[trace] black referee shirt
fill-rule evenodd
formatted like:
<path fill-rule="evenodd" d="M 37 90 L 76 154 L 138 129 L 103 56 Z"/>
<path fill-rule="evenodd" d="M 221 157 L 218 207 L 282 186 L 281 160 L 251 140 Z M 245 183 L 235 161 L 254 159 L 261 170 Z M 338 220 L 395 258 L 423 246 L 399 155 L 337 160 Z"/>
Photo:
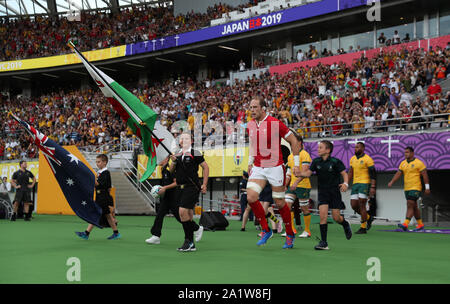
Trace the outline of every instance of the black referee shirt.
<path fill-rule="evenodd" d="M 161 184 L 162 186 L 166 186 L 172 184 L 174 179 L 174 177 L 172 173 L 167 169 L 167 166 L 163 168 L 161 174 L 162 172 L 162 177 Z"/>
<path fill-rule="evenodd" d="M 22 186 L 16 191 L 30 191 L 32 190 L 27 187 L 32 183 L 30 181 L 34 176 L 32 172 L 27 170 L 23 171 L 22 170 L 18 170 L 13 174 L 12 179 L 16 180 L 16 184 Z"/>
<path fill-rule="evenodd" d="M 200 164 L 204 162 L 205 160 L 202 154 L 198 150 L 191 149 L 190 151 L 183 154 L 178 155 L 176 164 L 175 169 L 175 176 L 177 185 L 190 184 L 196 183 L 197 186 L 199 186 L 198 182 L 199 180 L 198 172 Z"/>
<path fill-rule="evenodd" d="M 333 157 L 329 157 L 324 161 L 321 156 L 313 160 L 310 166 L 310 170 L 317 173 L 318 179 L 318 191 L 338 188 L 341 183 L 341 172 L 345 170 L 345 166 L 342 161 L 338 159 Z"/>

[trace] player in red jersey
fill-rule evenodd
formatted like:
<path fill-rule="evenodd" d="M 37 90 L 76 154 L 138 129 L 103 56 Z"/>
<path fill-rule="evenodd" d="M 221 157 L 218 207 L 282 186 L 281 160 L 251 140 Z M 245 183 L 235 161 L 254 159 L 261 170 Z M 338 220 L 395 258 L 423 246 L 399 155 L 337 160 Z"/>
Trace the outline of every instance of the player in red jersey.
<path fill-rule="evenodd" d="M 296 176 L 300 174 L 299 153 L 301 145 L 291 131 L 282 122 L 266 113 L 265 103 L 263 99 L 259 97 L 251 99 L 250 106 L 251 115 L 253 119 L 248 123 L 247 128 L 249 136 L 249 170 L 250 176 L 247 185 L 247 199 L 256 217 L 259 221 L 263 230 L 262 236 L 257 245 L 264 245 L 268 239 L 272 237 L 273 232 L 268 226 L 264 210 L 258 199 L 260 193 L 268 181 L 272 188 L 272 195 L 285 225 L 286 235 L 286 242 L 282 248 L 293 248 L 293 244 L 295 236 L 292 227 L 290 210 L 285 201 L 285 180 L 286 170 L 284 164 L 281 146 L 281 138 L 284 138 L 291 146 L 292 152 L 294 156 L 294 165 L 293 172 Z"/>

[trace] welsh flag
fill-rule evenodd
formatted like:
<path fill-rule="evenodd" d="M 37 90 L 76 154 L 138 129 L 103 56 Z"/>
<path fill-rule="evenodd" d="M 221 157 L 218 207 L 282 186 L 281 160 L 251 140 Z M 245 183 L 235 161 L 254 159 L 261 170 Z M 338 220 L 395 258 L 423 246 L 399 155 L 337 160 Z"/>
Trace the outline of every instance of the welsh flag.
<path fill-rule="evenodd" d="M 135 135 L 141 139 L 143 144 L 144 152 L 149 159 L 146 170 L 140 180 L 141 182 L 149 178 L 155 169 L 157 164 L 155 144 L 159 143 L 157 139 L 152 137 L 152 133 L 156 121 L 157 115 L 153 110 L 143 103 L 134 95 L 93 65 L 76 49 L 72 42 L 67 43 L 74 51 L 81 60 L 89 73 L 113 107 L 120 116 Z"/>
<path fill-rule="evenodd" d="M 349 79 L 345 84 L 345 88 L 357 88 L 359 87 L 359 83 L 358 81 L 353 79 Z"/>
<path fill-rule="evenodd" d="M 172 152 L 170 153 L 176 154 L 180 149 L 178 145 L 176 140 L 166 127 L 164 127 L 158 120 L 154 126 L 153 132 L 156 137 Z M 167 150 L 158 142 L 155 140 L 155 146 L 157 162 L 158 164 L 162 162 L 169 154 Z"/>

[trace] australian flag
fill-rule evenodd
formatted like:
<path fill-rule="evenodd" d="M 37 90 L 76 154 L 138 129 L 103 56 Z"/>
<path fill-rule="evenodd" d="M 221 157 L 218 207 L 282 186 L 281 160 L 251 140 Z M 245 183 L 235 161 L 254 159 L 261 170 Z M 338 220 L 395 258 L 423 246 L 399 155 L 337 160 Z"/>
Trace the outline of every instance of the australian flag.
<path fill-rule="evenodd" d="M 100 206 L 96 204 L 93 199 L 95 184 L 95 175 L 88 167 L 75 156 L 21 119 L 11 113 L 10 114 L 30 135 L 33 142 L 37 145 L 47 161 L 59 185 L 71 208 L 77 216 L 89 223 L 101 228 L 103 228 L 100 222 L 102 215 L 102 210 Z"/>

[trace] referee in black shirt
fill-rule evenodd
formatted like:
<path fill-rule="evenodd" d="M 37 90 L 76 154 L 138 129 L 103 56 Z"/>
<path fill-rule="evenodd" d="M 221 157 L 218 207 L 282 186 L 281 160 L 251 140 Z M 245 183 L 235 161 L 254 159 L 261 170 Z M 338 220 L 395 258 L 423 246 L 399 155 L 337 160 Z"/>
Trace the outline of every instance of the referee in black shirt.
<path fill-rule="evenodd" d="M 206 193 L 209 174 L 209 168 L 203 156 L 199 151 L 192 149 L 192 141 L 190 133 L 181 133 L 179 142 L 181 147 L 180 153 L 170 156 L 172 162 L 169 171 L 175 173 L 177 188 L 177 200 L 179 203 L 179 213 L 185 234 L 185 243 L 177 250 L 183 252 L 192 251 L 196 250 L 194 242 L 194 231 L 197 225 L 193 220 L 194 208 L 199 199 L 199 193 Z M 198 172 L 199 166 L 201 166 L 203 171 L 203 182 L 200 186 Z"/>
<path fill-rule="evenodd" d="M 36 182 L 36 179 L 32 172 L 28 170 L 26 170 L 27 166 L 27 162 L 23 160 L 19 162 L 20 169 L 13 174 L 11 182 L 12 186 L 16 189 L 16 193 L 13 204 L 14 212 L 11 218 L 11 222 L 16 220 L 19 204 L 24 204 L 23 210 L 24 216 L 24 221 L 30 221 L 31 213 L 29 209 L 32 204 L 31 196 L 31 192 Z M 30 183 L 30 179 L 33 179 L 32 183 Z"/>
<path fill-rule="evenodd" d="M 340 213 L 346 207 L 342 201 L 341 192 L 347 191 L 348 187 L 348 176 L 344 165 L 341 160 L 330 156 L 333 150 L 333 145 L 330 141 L 324 140 L 319 143 L 318 148 L 319 157 L 313 160 L 308 170 L 301 172 L 300 177 L 311 177 L 313 170 L 318 175 L 318 196 L 320 220 L 321 242 L 314 248 L 318 250 L 328 250 L 327 235 L 327 226 L 328 210 L 332 209 L 332 216 L 335 221 L 342 225 L 347 239 L 352 238 L 352 233 L 350 225 Z M 342 177 L 343 183 L 340 182 Z"/>

